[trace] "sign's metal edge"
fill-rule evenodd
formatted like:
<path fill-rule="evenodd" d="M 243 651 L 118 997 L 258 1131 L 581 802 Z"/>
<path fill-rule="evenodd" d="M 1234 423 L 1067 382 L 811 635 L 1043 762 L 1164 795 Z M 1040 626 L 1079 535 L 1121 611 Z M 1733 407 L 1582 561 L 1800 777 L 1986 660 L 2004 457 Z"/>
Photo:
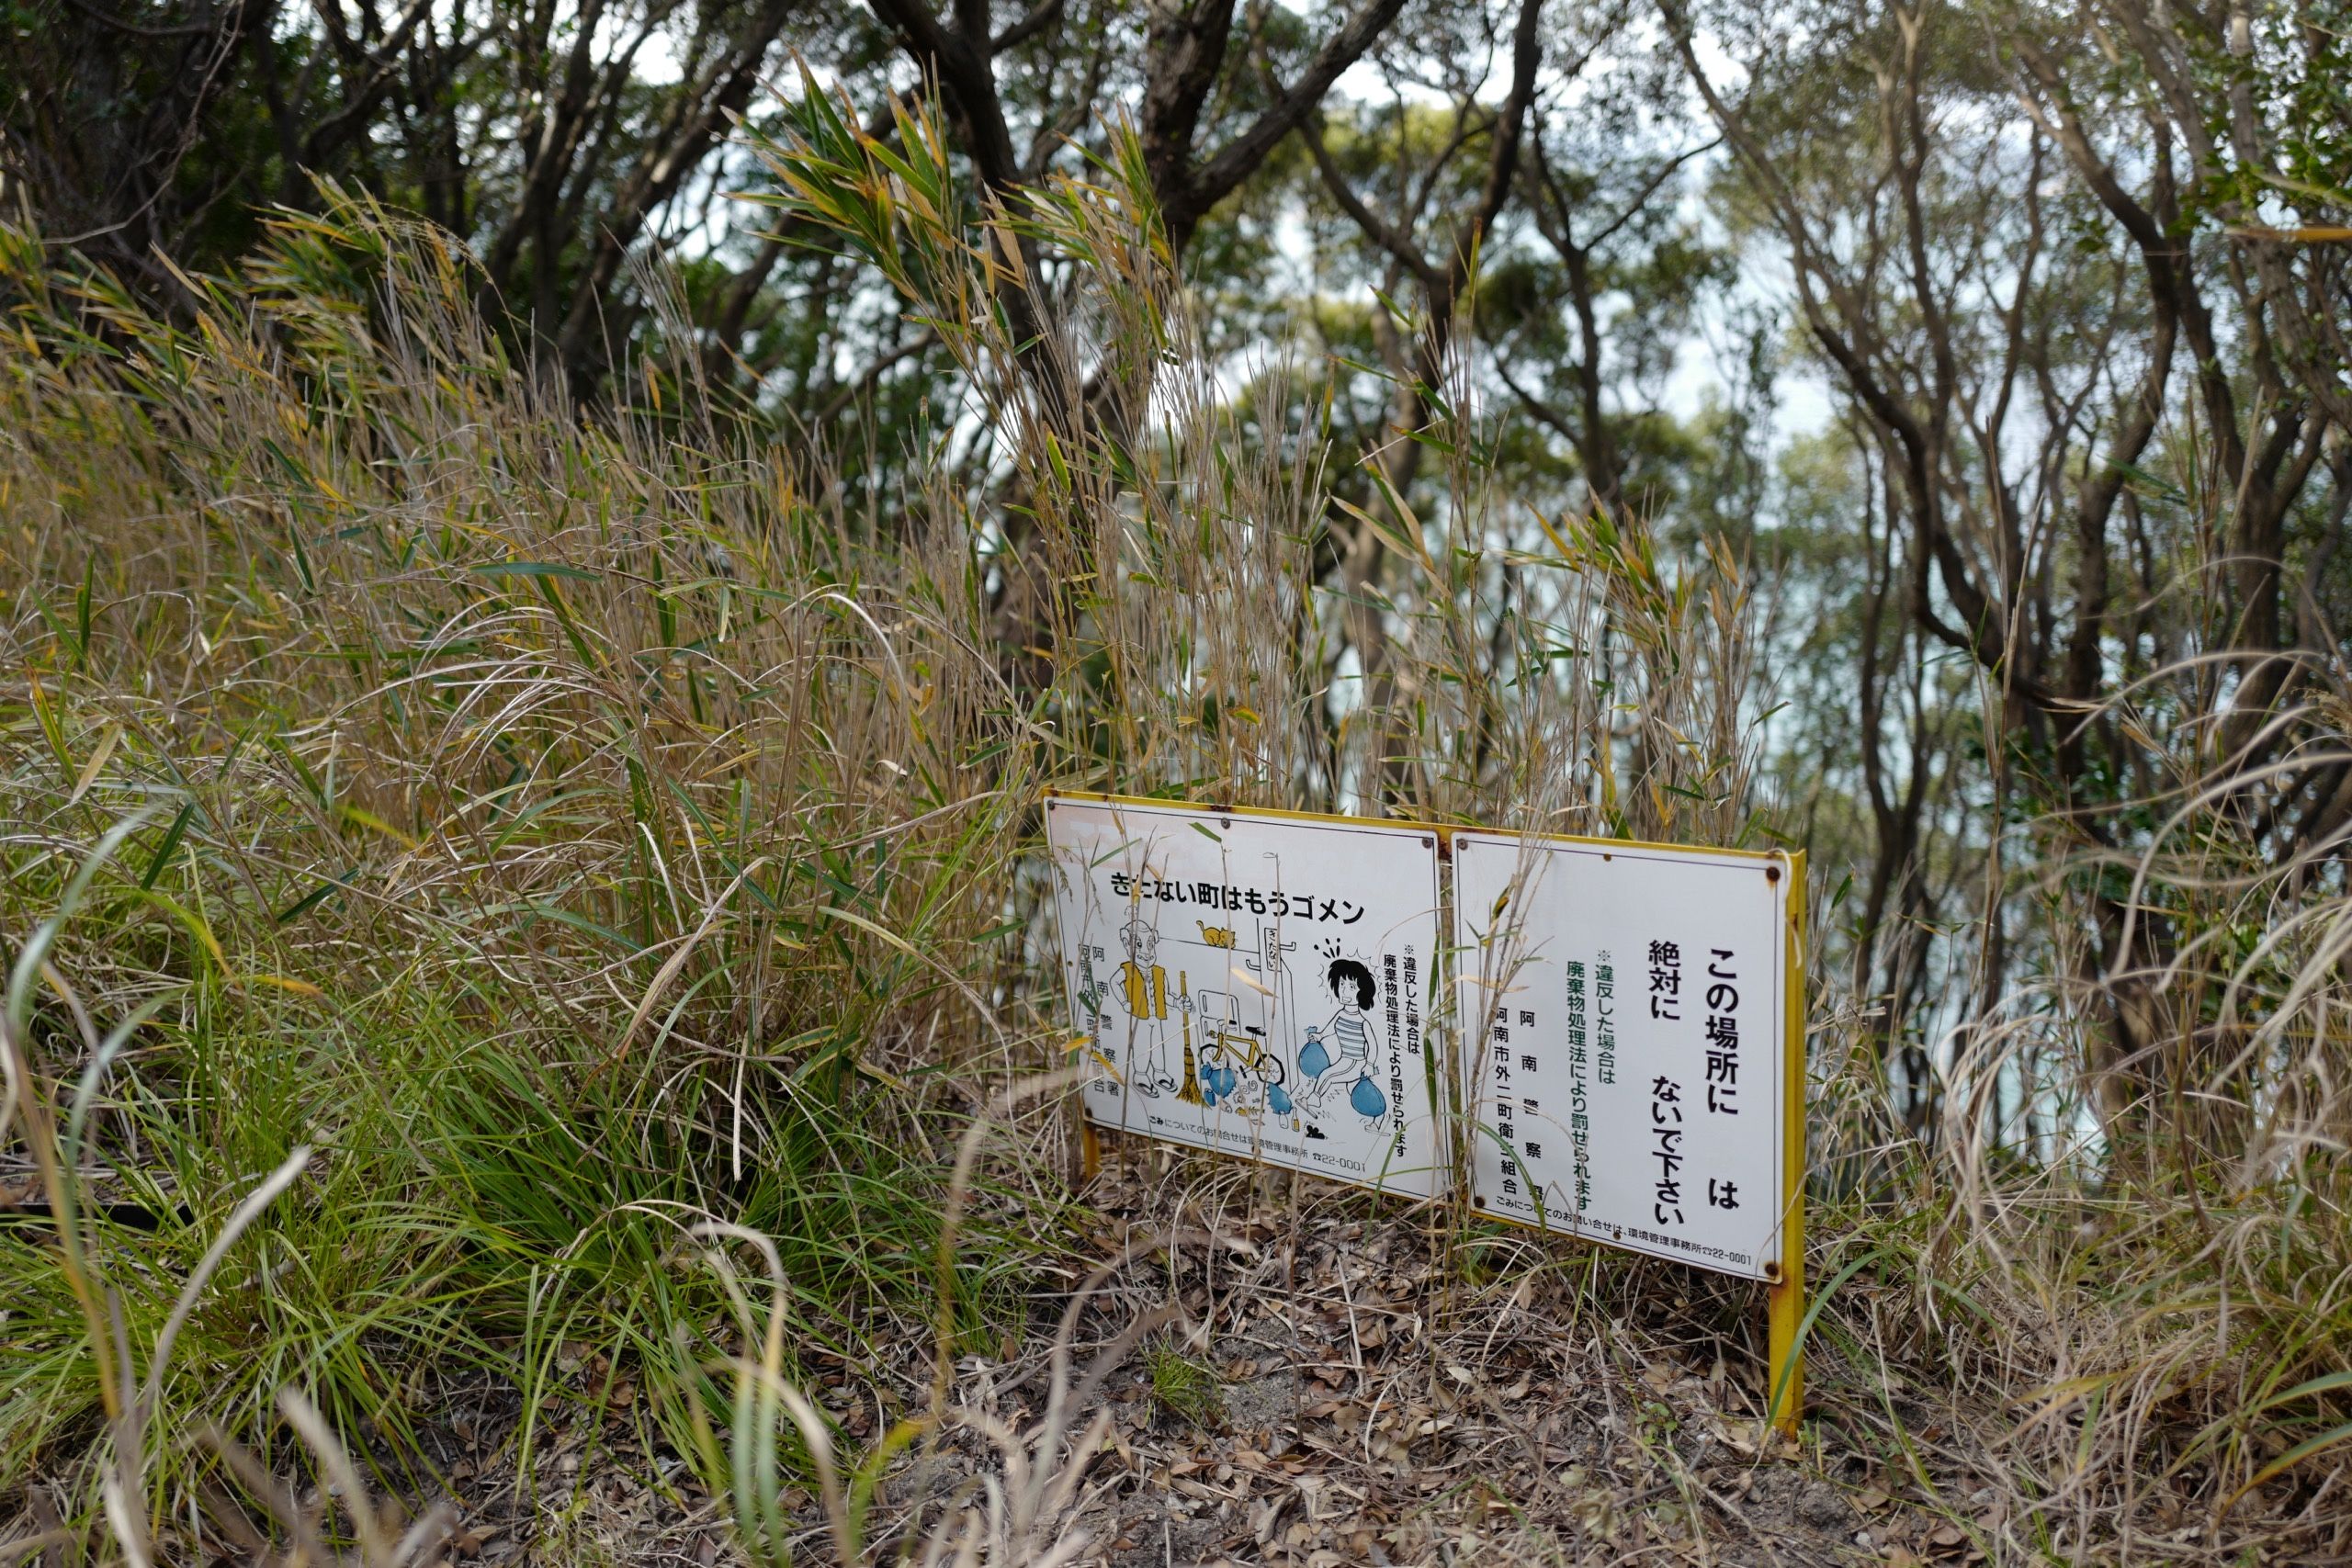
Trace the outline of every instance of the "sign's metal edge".
<path fill-rule="evenodd" d="M 1467 824 L 1452 824 L 1404 818 L 1383 818 L 1136 795 L 1047 784 L 1037 786 L 1036 800 L 1181 811 L 1200 811 L 1218 815 L 1333 824 L 1434 833 L 1444 846 L 1460 837 L 1588 846 L 1605 850 L 1716 854 L 1763 863 L 1802 862 L 1804 851 L 1761 850 L 1561 833 L 1532 829 L 1518 830 Z"/>
<path fill-rule="evenodd" d="M 1173 800 L 1043 785 L 1037 790 L 1037 802 L 1148 809 L 1385 830 L 1430 841 L 1432 959 L 1442 961 L 1452 943 L 1443 865 L 1446 830 L 1438 825 L 1410 820 Z M 1181 1136 L 1132 1128 L 1125 1120 L 1104 1120 L 1082 1093 L 1076 1097 L 1082 1126 L 1175 1145 L 1214 1157 L 1229 1158 L 1257 1168 L 1304 1175 L 1411 1204 L 1448 1202 L 1465 1183 L 1442 1152 L 1451 1149 L 1451 1115 L 1442 1092 L 1433 1092 L 1430 1106 L 1433 1145 L 1442 1157 L 1426 1170 L 1431 1179 L 1430 1191 L 1420 1192 L 1378 1181 L 1326 1173 Z M 1057 898 L 1054 899 L 1057 976 L 1060 968 L 1058 953 L 1067 947 Z M 1438 1077 L 1433 1053 L 1430 1055 L 1431 1075 Z M 1438 1080 L 1431 1089 L 1440 1091 L 1445 1086 Z"/>
<path fill-rule="evenodd" d="M 1776 891 L 1789 925 L 1781 974 L 1785 1055 L 1780 1144 L 1781 1173 L 1781 1218 L 1773 1232 L 1781 1256 L 1760 1260 L 1754 1270 L 1741 1270 L 1579 1228 L 1563 1228 L 1478 1205 L 1475 1181 L 1465 1177 L 1460 1185 L 1471 1200 L 1464 1205 L 1470 1213 L 1539 1235 L 1590 1244 L 1769 1286 L 1802 1277 L 1804 1097 L 1805 1082 L 1802 953 L 1802 928 L 1804 852 L 1736 850 L 1572 835 L 1464 828 L 1450 835 L 1501 843 L 1528 842 L 1548 847 L 1661 852 L 1682 856 L 1722 855 L 1781 868 L 1784 886 Z M 1458 884 L 1449 904 L 1448 960 L 1463 949 Z M 1469 1037 L 1461 1026 L 1458 995 L 1454 1007 L 1456 1076 L 1466 1078 L 1465 1064 L 1459 1059 Z M 1798 1269 L 1792 1270 L 1790 1258 L 1799 1257 Z"/>
<path fill-rule="evenodd" d="M 1039 788 L 1037 798 L 1041 803 L 1057 801 L 1070 804 L 1299 822 L 1388 830 L 1402 834 L 1443 835 L 1452 831 L 1442 825 L 1406 818 L 1378 818 L 1157 797 L 1138 796 L 1046 785 Z"/>
<path fill-rule="evenodd" d="M 1802 858 L 1803 851 L 1758 850 L 1579 835 L 1465 826 L 1445 829 L 1448 838 L 1591 848 L 1606 852 L 1659 852 L 1683 855 L 1701 854 L 1725 856 L 1758 863 L 1787 863 L 1793 855 Z"/>

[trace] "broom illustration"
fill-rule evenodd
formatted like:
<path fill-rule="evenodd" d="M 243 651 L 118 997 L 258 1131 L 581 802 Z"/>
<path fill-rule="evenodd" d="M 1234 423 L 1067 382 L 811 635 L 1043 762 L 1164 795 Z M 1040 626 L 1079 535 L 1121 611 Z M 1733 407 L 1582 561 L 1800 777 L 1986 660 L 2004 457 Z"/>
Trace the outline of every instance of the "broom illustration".
<path fill-rule="evenodd" d="M 1201 1092 L 1191 1025 L 1192 1009 L 1188 1006 L 1182 1010 L 1182 1083 L 1178 1096 L 1179 1101 L 1198 1106 L 1204 1104 Z M 1189 989 L 1187 973 L 1180 969 L 1179 991 L 1189 1002 Z"/>

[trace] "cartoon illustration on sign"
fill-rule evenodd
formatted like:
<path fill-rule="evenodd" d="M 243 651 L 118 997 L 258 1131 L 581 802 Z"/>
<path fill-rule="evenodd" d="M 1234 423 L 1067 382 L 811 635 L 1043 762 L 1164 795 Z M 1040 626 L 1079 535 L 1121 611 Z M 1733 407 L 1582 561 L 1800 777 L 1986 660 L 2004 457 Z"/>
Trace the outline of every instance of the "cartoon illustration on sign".
<path fill-rule="evenodd" d="M 1437 939 L 1434 838 L 1410 827 L 1058 797 L 1047 803 L 1072 1017 L 1095 1071 L 1082 1095 L 1090 1118 L 1106 1124 L 1419 1195 L 1444 1186 L 1423 1027 Z"/>
<path fill-rule="evenodd" d="M 1156 962 L 1158 937 L 1153 928 L 1132 920 L 1120 932 L 1125 955 L 1118 969 L 1119 995 L 1131 1021 L 1129 1058 L 1137 1065 L 1131 1082 L 1137 1092 L 1155 1099 L 1178 1086 L 1176 1079 L 1167 1074 L 1165 1059 L 1166 1028 L 1170 1007 L 1167 972 Z M 1189 1004 L 1180 990 L 1174 1004 L 1182 1010 Z"/>
<path fill-rule="evenodd" d="M 1333 1010 L 1321 1024 L 1308 1027 L 1300 1054 L 1300 1072 L 1310 1087 L 1304 1090 L 1311 1122 L 1304 1135 L 1317 1140 L 1328 1136 L 1314 1122 L 1334 1112 L 1334 1096 L 1344 1096 L 1344 1104 L 1374 1129 L 1388 1111 L 1387 1099 L 1371 1075 L 1371 1032 L 1366 1011 L 1374 1006 L 1378 993 L 1371 969 L 1358 958 L 1337 955 L 1335 944 L 1326 952 L 1330 960 L 1322 969 L 1322 988 Z"/>

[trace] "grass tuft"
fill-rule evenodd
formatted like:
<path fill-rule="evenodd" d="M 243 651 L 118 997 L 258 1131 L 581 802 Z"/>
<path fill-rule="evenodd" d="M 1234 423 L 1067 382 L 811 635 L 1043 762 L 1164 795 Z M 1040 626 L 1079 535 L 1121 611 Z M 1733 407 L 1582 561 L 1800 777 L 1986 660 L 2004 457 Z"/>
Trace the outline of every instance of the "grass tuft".
<path fill-rule="evenodd" d="M 1224 1381 L 1212 1362 L 1163 1343 L 1148 1348 L 1144 1354 L 1144 1366 L 1154 1402 L 1161 1411 L 1196 1427 L 1214 1431 L 1223 1427 L 1225 1416 Z"/>

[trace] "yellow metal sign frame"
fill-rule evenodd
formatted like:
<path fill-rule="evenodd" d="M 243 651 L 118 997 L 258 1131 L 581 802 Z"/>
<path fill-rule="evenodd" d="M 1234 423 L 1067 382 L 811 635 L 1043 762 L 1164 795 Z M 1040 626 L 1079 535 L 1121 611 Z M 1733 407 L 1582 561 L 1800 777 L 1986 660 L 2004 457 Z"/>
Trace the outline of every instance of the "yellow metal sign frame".
<path fill-rule="evenodd" d="M 1804 1404 L 1804 1364 L 1800 1333 L 1806 1311 L 1804 1280 L 1807 1109 L 1807 1057 L 1805 854 L 1800 850 L 1787 855 L 1788 875 L 1785 995 L 1782 1201 L 1784 1239 L 1780 1280 L 1768 1281 L 1768 1421 L 1791 1439 L 1796 1438 Z"/>
<path fill-rule="evenodd" d="M 1710 853 L 1734 856 L 1781 866 L 1789 883 L 1785 904 L 1781 1213 L 1781 1258 L 1766 1274 L 1768 1425 L 1792 1440 L 1797 1436 L 1805 1400 L 1802 1333 L 1807 1310 L 1804 1272 L 1806 1145 L 1806 858 L 1804 851 L 1709 850 Z M 1454 828 L 1442 824 L 1087 791 L 1046 786 L 1038 799 L 1153 808 L 1189 807 L 1226 816 L 1312 822 L 1375 825 L 1394 829 L 1418 828 L 1435 835 L 1442 863 L 1451 865 Z M 1584 844 L 1615 850 L 1688 851 L 1695 846 L 1579 835 L 1530 834 L 1539 841 Z M 1100 1134 L 1091 1121 L 1081 1121 L 1081 1167 L 1088 1180 L 1100 1172 Z M 1492 1215 L 1511 1224 L 1530 1225 L 1508 1215 Z M 1587 1236 L 1596 1245 L 1611 1246 L 1604 1238 Z"/>

